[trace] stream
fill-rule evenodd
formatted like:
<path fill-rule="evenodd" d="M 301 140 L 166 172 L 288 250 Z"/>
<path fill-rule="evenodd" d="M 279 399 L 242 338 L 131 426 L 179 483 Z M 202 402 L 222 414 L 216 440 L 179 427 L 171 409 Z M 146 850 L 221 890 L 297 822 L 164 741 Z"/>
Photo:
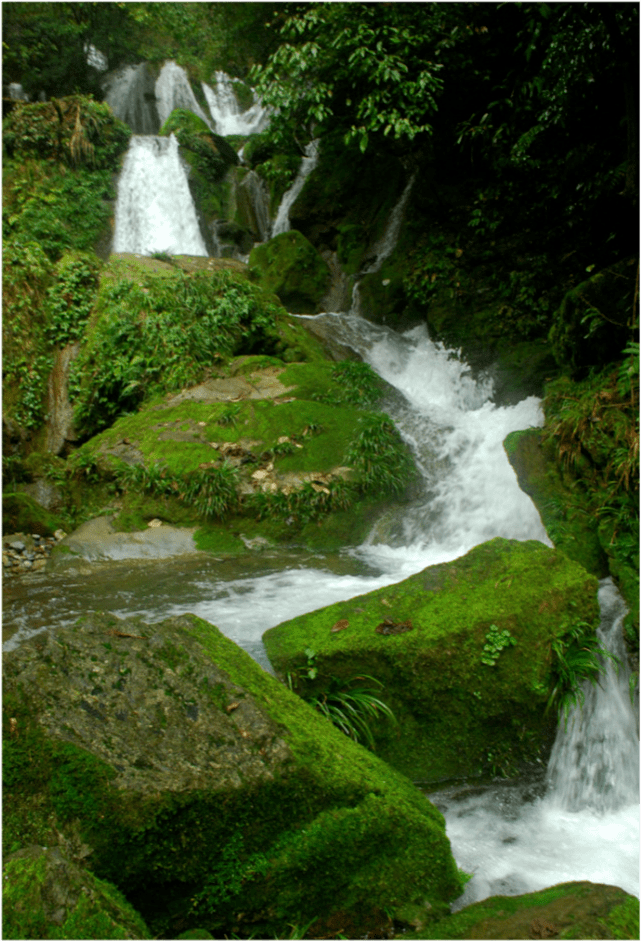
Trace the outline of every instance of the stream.
<path fill-rule="evenodd" d="M 70 623 L 90 609 L 108 610 L 119 616 L 140 615 L 150 622 L 189 611 L 213 623 L 269 671 L 261 636 L 265 630 L 296 615 L 394 583 L 429 566 L 455 559 L 493 536 L 550 543 L 534 505 L 520 489 L 501 445 L 508 432 L 543 424 L 539 399 L 531 397 L 509 407 L 495 404 L 491 378 L 474 374 L 456 352 L 432 341 L 423 326 L 401 334 L 360 318 L 357 289 L 352 311 L 320 314 L 335 339 L 355 350 L 390 386 L 381 408 L 391 416 L 413 451 L 422 480 L 415 499 L 380 519 L 363 545 L 332 555 L 267 549 L 237 560 L 220 561 L 201 553 L 164 561 L 98 563 L 90 576 L 39 573 L 9 582 L 5 588 L 3 641 L 5 651 L 34 633 Z M 444 813 L 457 865 L 473 876 L 456 908 L 495 894 L 515 895 L 565 881 L 586 879 L 616 885 L 638 895 L 639 798 L 638 730 L 624 666 L 617 676 L 608 664 L 608 673 L 597 690 L 587 689 L 585 711 L 570 715 L 566 730 L 561 723 L 549 767 L 520 780 L 453 786 L 428 796 Z M 175 138 L 134 137 L 120 178 L 114 250 L 149 254 L 154 251 L 206 255 Z M 612 581 L 605 579 L 600 586 L 602 644 L 621 655 L 624 605 Z M 235 111 L 223 79 L 218 75 L 216 92 L 205 88 L 214 124 L 221 131 L 242 126 L 242 115 Z M 287 196 L 273 231 L 286 231 L 291 192 Z M 382 239 L 375 264 L 392 249 L 396 235 Z M 315 171 L 316 150 L 308 151 L 300 175 Z M 389 223 L 399 229 L 402 206 Z M 177 93 L 167 91 L 163 99 L 175 103 Z M 264 121 L 257 104 L 251 120 Z M 412 180 L 401 198 L 408 198 Z"/>

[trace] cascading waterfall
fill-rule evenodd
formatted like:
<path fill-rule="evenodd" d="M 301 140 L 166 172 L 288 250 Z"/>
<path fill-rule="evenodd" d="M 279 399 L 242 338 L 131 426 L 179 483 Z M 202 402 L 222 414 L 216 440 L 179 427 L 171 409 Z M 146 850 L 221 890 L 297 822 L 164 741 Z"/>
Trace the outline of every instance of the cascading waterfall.
<path fill-rule="evenodd" d="M 175 109 L 183 109 L 198 115 L 211 129 L 212 123 L 210 116 L 205 113 L 195 97 L 188 77 L 184 69 L 172 61 L 166 61 L 162 68 L 155 85 L 157 106 L 161 127 Z"/>
<path fill-rule="evenodd" d="M 103 83 L 105 99 L 118 119 L 129 125 L 135 134 L 156 134 L 161 127 L 156 102 L 154 81 L 146 63 L 136 65 L 126 66 L 107 76 Z"/>
<path fill-rule="evenodd" d="M 628 667 L 622 625 L 626 612 L 619 594 L 610 582 L 606 581 L 600 589 L 601 623 L 597 633 L 601 645 L 620 660 L 616 666 L 609 660 L 605 660 L 605 672 L 597 687 L 585 683 L 583 708 L 575 705 L 566 723 L 561 723 L 549 763 L 547 779 L 551 801 L 564 810 L 580 811 L 588 807 L 600 812 L 614 811 L 638 801 L 639 790 L 638 735 L 638 717 L 632 707 L 629 692 L 630 671 Z"/>
<path fill-rule="evenodd" d="M 298 174 L 291 187 L 283 196 L 272 229 L 272 237 L 289 231 L 290 227 L 289 213 L 290 209 L 301 192 L 307 178 L 316 167 L 319 160 L 318 143 L 315 139 L 307 145 Z"/>
<path fill-rule="evenodd" d="M 239 190 L 246 194 L 256 231 L 258 232 L 260 241 L 267 241 L 270 237 L 272 226 L 269 211 L 269 193 L 264 182 L 255 171 L 251 170 L 245 176 L 239 185 Z"/>
<path fill-rule="evenodd" d="M 361 314 L 361 304 L 359 284 L 362 277 L 379 271 L 385 261 L 392 253 L 397 243 L 405 209 L 416 178 L 416 171 L 411 176 L 392 212 L 382 235 L 371 249 L 371 259 L 360 272 L 353 286 L 351 310 L 356 314 Z"/>
<path fill-rule="evenodd" d="M 184 167 L 180 160 L 177 142 L 173 134 L 168 137 L 133 136 L 119 180 L 115 219 L 114 252 L 130 252 L 148 255 L 158 252 L 207 256 L 208 252 L 201 234 Z"/>
<path fill-rule="evenodd" d="M 243 136 L 258 133 L 265 129 L 269 122 L 269 113 L 255 96 L 252 106 L 245 110 L 241 109 L 234 92 L 234 81 L 225 73 L 219 70 L 215 75 L 215 89 L 203 82 L 202 86 L 214 123 L 216 133 L 223 136 L 230 135 L 239 135 Z"/>

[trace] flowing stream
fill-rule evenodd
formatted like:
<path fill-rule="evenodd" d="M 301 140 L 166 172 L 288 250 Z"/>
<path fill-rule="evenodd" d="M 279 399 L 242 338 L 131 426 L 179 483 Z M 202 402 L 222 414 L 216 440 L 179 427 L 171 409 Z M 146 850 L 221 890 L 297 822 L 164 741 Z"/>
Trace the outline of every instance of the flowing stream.
<path fill-rule="evenodd" d="M 489 538 L 536 539 L 550 545 L 534 505 L 520 489 L 501 445 L 508 432 L 542 424 L 540 401 L 532 397 L 510 406 L 495 405 L 491 380 L 473 374 L 457 353 L 431 341 L 423 326 L 401 334 L 363 320 L 354 309 L 347 313 L 322 314 L 336 339 L 357 351 L 390 385 L 384 406 L 413 450 L 423 480 L 415 501 L 380 520 L 363 546 L 331 556 L 270 550 L 233 563 L 201 556 L 135 564 L 124 562 L 96 567 L 90 578 L 61 574 L 29 576 L 5 592 L 5 650 L 35 632 L 73 621 L 89 608 L 109 610 L 118 615 L 140 614 L 151 622 L 188 610 L 211 621 L 269 670 L 261 638 L 265 629 L 297 615 L 390 584 L 433 564 L 452 560 Z M 473 875 L 459 906 L 496 893 L 514 894 L 578 878 L 620 885 L 628 891 L 638 892 L 638 738 L 623 669 L 620 676 L 609 675 L 596 692 L 587 690 L 585 712 L 571 717 L 566 731 L 561 727 L 547 775 L 485 787 L 455 787 L 431 796 L 444 813 L 457 864 Z M 114 250 L 149 254 L 154 251 L 206 254 L 175 138 L 133 137 L 119 183 Z M 608 580 L 601 585 L 603 644 L 618 651 L 623 604 Z M 289 209 L 317 158 L 310 148 L 294 186 L 283 201 L 273 232 L 287 231 Z M 393 249 L 410 181 L 376 252 L 375 265 Z"/>

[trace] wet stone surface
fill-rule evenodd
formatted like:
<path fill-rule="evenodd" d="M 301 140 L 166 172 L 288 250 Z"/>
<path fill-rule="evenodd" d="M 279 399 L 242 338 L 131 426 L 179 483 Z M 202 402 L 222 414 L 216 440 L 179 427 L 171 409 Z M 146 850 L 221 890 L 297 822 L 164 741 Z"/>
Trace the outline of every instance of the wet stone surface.
<path fill-rule="evenodd" d="M 43 570 L 54 546 L 58 544 L 67 535 L 61 528 L 52 536 L 41 536 L 37 534 L 27 534 L 21 533 L 2 536 L 2 565 L 3 577 L 9 577 L 37 571 Z"/>

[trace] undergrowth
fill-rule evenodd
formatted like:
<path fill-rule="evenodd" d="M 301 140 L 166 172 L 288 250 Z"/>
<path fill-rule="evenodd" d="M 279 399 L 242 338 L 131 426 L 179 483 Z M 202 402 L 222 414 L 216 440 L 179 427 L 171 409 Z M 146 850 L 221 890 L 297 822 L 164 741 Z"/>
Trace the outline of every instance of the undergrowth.
<path fill-rule="evenodd" d="M 144 278 L 140 285 L 125 281 L 105 289 L 100 297 L 97 323 L 71 370 L 70 392 L 80 433 L 87 438 L 113 423 L 117 417 L 133 410 L 147 397 L 157 391 L 174 391 L 201 381 L 214 363 L 224 356 L 252 352 L 257 346 L 268 347 L 274 340 L 276 307 L 262 300 L 251 285 L 236 281 L 228 271 L 177 275 L 167 279 Z"/>

